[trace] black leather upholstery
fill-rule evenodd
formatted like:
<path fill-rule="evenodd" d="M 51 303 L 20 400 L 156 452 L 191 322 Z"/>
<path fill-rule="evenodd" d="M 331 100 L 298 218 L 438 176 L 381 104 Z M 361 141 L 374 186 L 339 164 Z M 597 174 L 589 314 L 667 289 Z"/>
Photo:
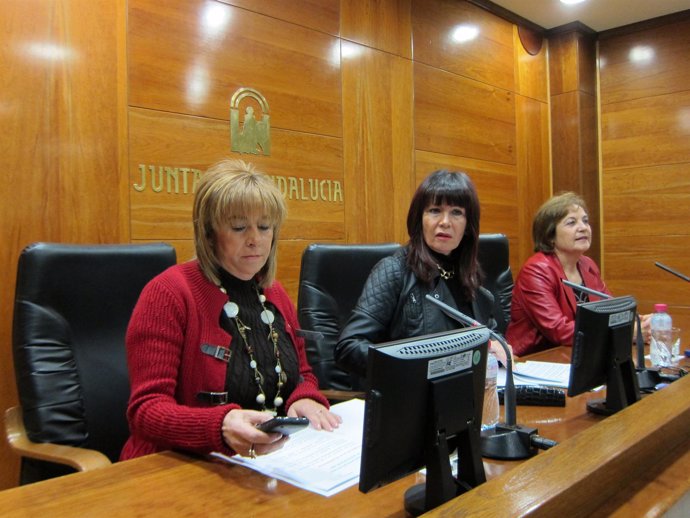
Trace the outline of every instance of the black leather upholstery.
<path fill-rule="evenodd" d="M 392 254 L 401 247 L 395 243 L 385 244 L 313 244 L 307 247 L 302 255 L 298 298 L 298 318 L 306 336 L 307 356 L 322 389 L 345 390 L 357 390 L 361 388 L 355 379 L 335 365 L 333 353 L 341 330 L 355 305 L 372 268 L 381 259 Z"/>
<path fill-rule="evenodd" d="M 496 305 L 494 316 L 497 322 L 497 332 L 504 334 L 510 318 L 510 311 L 512 296 L 512 291 L 514 282 L 510 266 L 508 238 L 503 234 L 498 233 L 494 234 L 480 234 L 479 241 L 478 259 L 485 276 L 483 286 L 494 294 Z"/>
<path fill-rule="evenodd" d="M 356 378 L 335 366 L 333 352 L 340 332 L 358 299 L 371 269 L 381 258 L 393 254 L 401 245 L 394 243 L 380 244 L 312 244 L 305 249 L 302 257 L 298 298 L 298 317 L 306 339 L 307 356 L 322 389 L 343 390 L 359 390 L 363 388 Z M 513 280 L 509 259 L 509 242 L 504 234 L 481 234 L 479 240 L 479 261 L 485 276 L 483 285 L 493 293 L 496 301 L 495 314 L 498 332 L 504 333 L 510 316 Z"/>
<path fill-rule="evenodd" d="M 37 442 L 50 442 L 96 449 L 115 462 L 129 433 L 125 413 L 129 391 L 124 339 L 130 315 L 143 287 L 151 278 L 176 262 L 175 250 L 167 244 L 119 245 L 81 245 L 37 243 L 26 248 L 19 256 L 13 326 L 13 355 L 16 379 L 23 419 L 29 438 Z M 21 482 L 26 483 L 63 473 L 70 468 L 23 458 Z"/>

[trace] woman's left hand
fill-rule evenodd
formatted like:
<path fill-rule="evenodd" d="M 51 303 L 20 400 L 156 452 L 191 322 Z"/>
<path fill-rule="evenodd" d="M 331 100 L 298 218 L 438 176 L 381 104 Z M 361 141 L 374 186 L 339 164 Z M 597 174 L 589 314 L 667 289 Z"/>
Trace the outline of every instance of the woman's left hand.
<path fill-rule="evenodd" d="M 342 421 L 341 417 L 331 412 L 323 405 L 311 399 L 306 398 L 295 401 L 286 414 L 291 417 L 307 417 L 312 427 L 318 430 L 332 431 L 339 426 Z"/>

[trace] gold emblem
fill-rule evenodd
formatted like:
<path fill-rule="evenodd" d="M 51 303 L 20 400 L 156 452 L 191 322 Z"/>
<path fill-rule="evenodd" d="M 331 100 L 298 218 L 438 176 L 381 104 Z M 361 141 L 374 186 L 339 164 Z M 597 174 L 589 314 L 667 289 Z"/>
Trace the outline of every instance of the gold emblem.
<path fill-rule="evenodd" d="M 240 88 L 233 95 L 231 99 L 231 150 L 243 153 L 270 155 L 271 146 L 270 133 L 270 117 L 267 101 L 261 93 L 252 88 Z M 242 123 L 240 123 L 240 107 L 244 107 L 244 114 Z M 255 108 L 260 109 L 260 114 L 255 114 Z M 260 115 L 261 120 L 257 120 Z"/>

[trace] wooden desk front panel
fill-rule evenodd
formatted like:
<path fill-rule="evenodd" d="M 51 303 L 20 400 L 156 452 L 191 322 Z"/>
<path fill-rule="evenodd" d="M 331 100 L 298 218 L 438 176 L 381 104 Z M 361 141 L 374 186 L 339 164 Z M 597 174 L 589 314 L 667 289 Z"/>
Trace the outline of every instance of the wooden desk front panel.
<path fill-rule="evenodd" d="M 430 513 L 436 515 L 494 516 L 499 508 L 502 515 L 572 516 L 596 513 L 650 516 L 673 505 L 689 487 L 690 377 L 610 418 L 589 415 L 585 410 L 586 399 L 602 395 L 593 393 L 567 399 L 566 407 L 518 407 L 517 423 L 534 425 L 542 436 L 560 441 L 560 445 L 523 462 L 484 461 L 489 482 Z M 31 516 L 47 513 L 51 516 L 138 516 L 155 512 L 166 516 L 213 515 L 262 516 L 290 515 L 380 517 L 404 517 L 403 496 L 406 489 L 424 478 L 415 474 L 366 494 L 353 487 L 328 499 L 274 480 L 242 467 L 167 452 L 115 464 L 108 468 L 87 473 L 81 473 L 0 492 L 0 508 L 13 510 L 13 516 Z M 556 361 L 569 358 L 568 349 L 557 349 L 539 357 Z"/>

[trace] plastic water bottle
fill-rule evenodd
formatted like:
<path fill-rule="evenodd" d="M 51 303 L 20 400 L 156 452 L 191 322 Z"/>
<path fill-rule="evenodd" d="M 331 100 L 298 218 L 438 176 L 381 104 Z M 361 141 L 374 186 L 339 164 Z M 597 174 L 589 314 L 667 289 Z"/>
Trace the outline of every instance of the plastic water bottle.
<path fill-rule="evenodd" d="M 497 389 L 498 363 L 495 353 L 489 352 L 487 360 L 484 401 L 483 406 L 481 431 L 494 429 L 499 420 L 499 414 L 500 408 Z"/>
<path fill-rule="evenodd" d="M 651 317 L 650 324 L 651 337 L 650 350 L 650 359 L 653 366 L 663 366 L 667 367 L 673 364 L 672 322 L 672 318 L 667 311 L 667 304 L 654 304 L 654 312 Z"/>

